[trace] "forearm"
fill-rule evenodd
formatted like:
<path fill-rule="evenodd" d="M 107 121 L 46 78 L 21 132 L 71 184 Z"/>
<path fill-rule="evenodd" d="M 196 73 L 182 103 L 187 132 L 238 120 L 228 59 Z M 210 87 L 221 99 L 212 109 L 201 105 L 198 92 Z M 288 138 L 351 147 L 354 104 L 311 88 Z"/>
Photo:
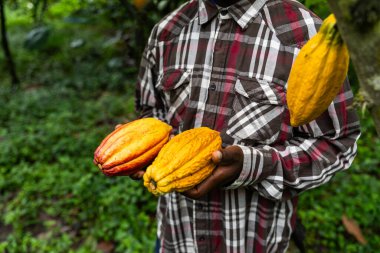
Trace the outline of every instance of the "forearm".
<path fill-rule="evenodd" d="M 356 154 L 357 149 L 356 142 L 360 135 L 359 123 L 354 109 L 348 109 L 352 101 L 352 94 L 346 81 L 345 88 L 337 97 L 326 112 L 315 121 L 294 130 L 294 137 L 284 142 L 279 144 L 255 146 L 240 146 L 244 153 L 244 162 L 242 171 L 239 178 L 228 188 L 252 187 L 265 197 L 278 200 L 289 198 L 301 192 L 318 186 L 327 182 L 339 171 L 347 169 L 351 164 Z"/>
<path fill-rule="evenodd" d="M 295 139 L 284 145 L 272 147 L 270 146 L 263 146 L 259 148 L 248 147 L 242 146 L 244 154 L 244 163 L 242 172 L 239 178 L 230 188 L 247 187 L 252 187 L 265 197 L 278 200 L 282 199 L 286 199 L 306 190 L 317 187 L 329 181 L 337 172 L 347 169 L 351 164 L 356 154 L 356 141 L 360 132 L 356 132 L 342 140 L 332 141 L 321 139 L 317 139 L 313 140 L 309 139 L 304 140 L 300 139 Z M 320 147 L 321 149 L 315 148 Z"/>

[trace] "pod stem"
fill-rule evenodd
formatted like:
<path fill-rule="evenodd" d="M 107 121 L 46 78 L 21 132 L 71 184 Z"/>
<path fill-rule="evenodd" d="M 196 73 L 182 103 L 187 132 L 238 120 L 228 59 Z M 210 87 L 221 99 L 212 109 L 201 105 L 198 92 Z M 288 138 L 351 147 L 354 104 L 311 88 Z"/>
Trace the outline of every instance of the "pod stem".
<path fill-rule="evenodd" d="M 150 187 L 152 190 L 156 190 L 157 186 L 157 183 L 152 179 L 150 182 Z"/>

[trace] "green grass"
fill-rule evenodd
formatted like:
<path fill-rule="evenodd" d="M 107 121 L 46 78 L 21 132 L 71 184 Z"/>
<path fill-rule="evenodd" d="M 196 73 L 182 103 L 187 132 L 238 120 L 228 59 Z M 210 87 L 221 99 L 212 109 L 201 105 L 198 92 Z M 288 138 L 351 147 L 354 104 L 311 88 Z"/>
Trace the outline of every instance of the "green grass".
<path fill-rule="evenodd" d="M 155 222 L 154 215 L 155 204 L 154 199 L 140 184 L 124 177 L 116 178 L 106 178 L 92 163 L 93 152 L 104 136 L 111 131 L 116 124 L 124 121 L 129 117 L 133 117 L 133 97 L 129 94 L 120 94 L 112 92 L 106 92 L 98 96 L 86 95 L 75 90 L 59 90 L 48 88 L 35 88 L 10 94 L 11 99 L 2 104 L 1 121 L 6 123 L 0 127 L 1 137 L 0 147 L 2 151 L 0 155 L 0 214 L 0 228 L 11 227 L 11 234 L 1 239 L 0 248 L 5 248 L 10 252 L 29 252 L 19 247 L 31 248 L 31 252 L 68 252 L 70 248 L 76 251 L 88 249 L 92 253 L 99 241 L 117 242 L 117 252 L 123 252 L 127 249 L 131 252 L 143 252 L 146 247 L 151 248 L 153 244 Z"/>
<path fill-rule="evenodd" d="M 105 135 L 112 131 L 115 125 L 134 118 L 134 87 L 136 68 L 123 61 L 128 53 L 122 43 L 114 39 L 115 30 L 110 30 L 109 24 L 103 22 L 76 26 L 61 24 L 52 27 L 49 39 L 39 50 L 29 51 L 23 48 L 23 39 L 32 26 L 11 26 L 10 39 L 22 84 L 22 88 L 15 92 L 11 90 L 7 73 L 1 71 L 0 113 L 0 184 L 0 252 L 100 252 L 104 244 L 113 248 L 115 252 L 146 252 L 154 247 L 155 233 L 155 199 L 151 194 L 144 190 L 142 184 L 125 177 L 115 178 L 106 178 L 92 162 L 93 152 Z M 70 48 L 70 42 L 79 37 L 87 42 L 80 48 Z M 110 64 L 120 60 L 120 64 Z"/>

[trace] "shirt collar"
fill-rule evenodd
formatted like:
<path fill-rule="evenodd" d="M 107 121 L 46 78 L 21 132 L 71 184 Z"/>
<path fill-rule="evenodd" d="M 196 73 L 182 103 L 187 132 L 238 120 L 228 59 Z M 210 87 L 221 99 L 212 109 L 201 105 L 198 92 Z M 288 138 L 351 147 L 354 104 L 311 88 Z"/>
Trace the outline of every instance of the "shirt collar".
<path fill-rule="evenodd" d="M 231 16 L 238 24 L 242 29 L 246 29 L 251 21 L 257 16 L 259 12 L 267 1 L 268 0 L 241 0 L 236 3 L 226 8 Z M 199 0 L 199 22 L 201 25 L 206 23 L 213 18 L 218 14 L 218 7 L 209 0 Z"/>

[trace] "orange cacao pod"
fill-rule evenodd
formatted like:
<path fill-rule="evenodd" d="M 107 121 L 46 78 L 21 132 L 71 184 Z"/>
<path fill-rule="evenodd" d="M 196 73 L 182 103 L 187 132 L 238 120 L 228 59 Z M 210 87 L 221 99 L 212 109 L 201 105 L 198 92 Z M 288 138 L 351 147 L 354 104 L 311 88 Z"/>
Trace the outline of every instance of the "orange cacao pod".
<path fill-rule="evenodd" d="M 169 136 L 172 128 L 171 126 L 155 118 L 143 118 L 125 124 L 117 128 L 104 139 L 94 153 L 94 163 L 101 169 L 104 174 L 108 176 L 125 175 L 129 175 L 147 166 L 152 162 L 166 142 L 169 140 Z"/>

